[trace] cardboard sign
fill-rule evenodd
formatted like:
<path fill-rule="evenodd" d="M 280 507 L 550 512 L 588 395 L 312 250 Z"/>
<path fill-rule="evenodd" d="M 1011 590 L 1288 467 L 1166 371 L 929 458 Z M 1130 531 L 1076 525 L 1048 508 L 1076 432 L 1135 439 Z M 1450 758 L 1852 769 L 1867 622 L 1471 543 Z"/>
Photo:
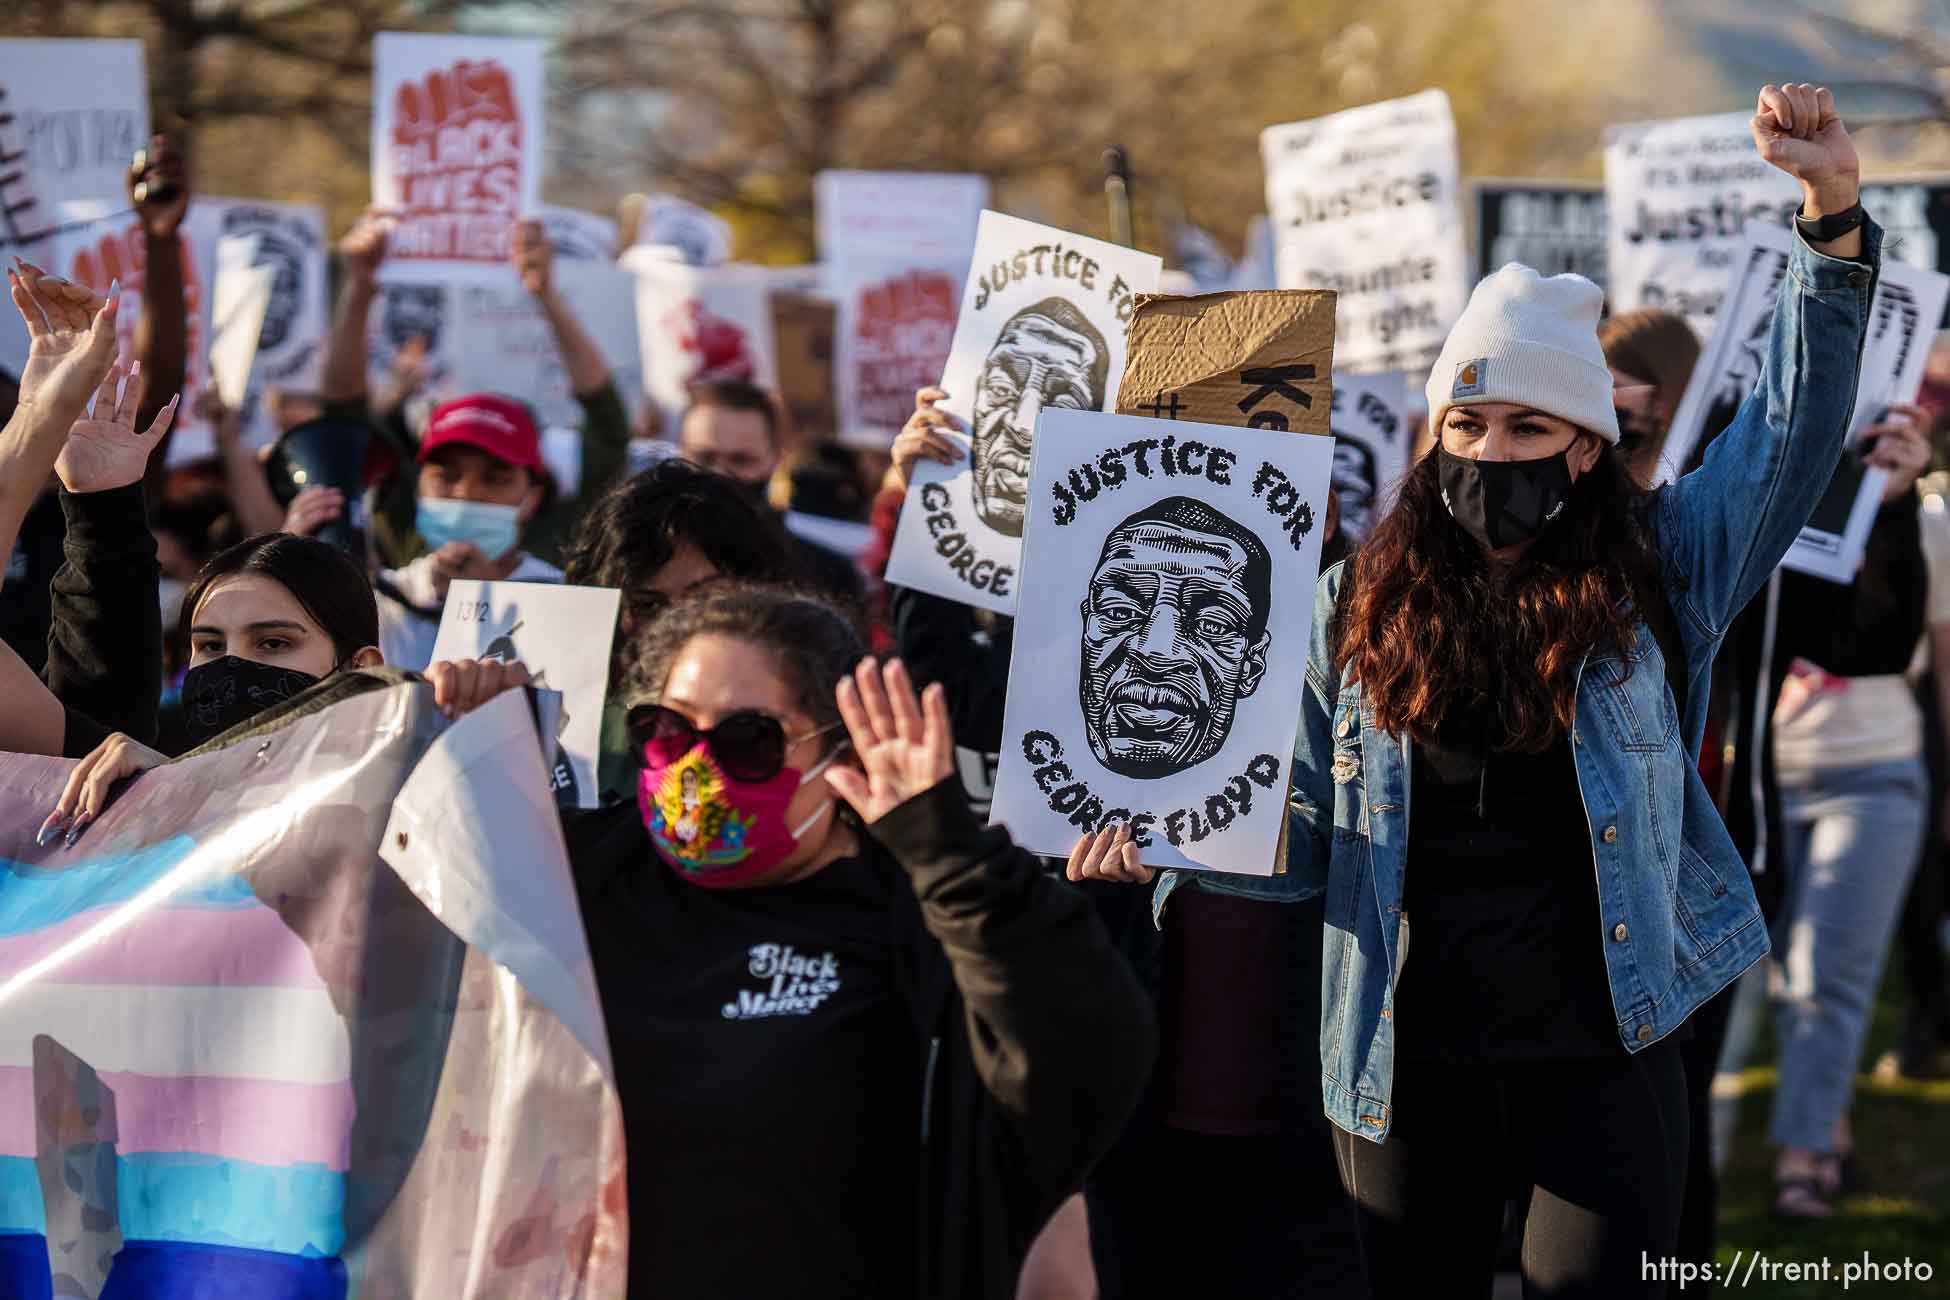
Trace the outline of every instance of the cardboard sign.
<path fill-rule="evenodd" d="M 1032 852 L 1065 857 L 1083 833 L 1128 821 L 1146 865 L 1270 875 L 1279 861 L 1293 736 L 1297 728 L 1332 461 L 1332 442 L 1273 430 L 1181 423 L 1164 434 L 1151 418 L 1051 409 L 1038 427 L 1024 540 L 1023 575 L 992 817 Z"/>
<path fill-rule="evenodd" d="M 1126 329 L 1141 295 L 1154 290 L 1162 265 L 1158 257 L 985 211 L 942 386 L 950 395 L 941 407 L 960 418 L 969 432 L 969 457 L 951 466 L 923 460 L 916 466 L 890 556 L 886 581 L 1002 613 L 1013 613 L 1031 454 L 1040 415 L 1060 410 L 1102 410 L 1109 405 L 1126 363 Z"/>
<path fill-rule="evenodd" d="M 1730 113 L 1613 127 L 1605 135 L 1605 188 L 1610 219 L 1607 264 L 1611 310 L 1662 308 L 1684 316 L 1702 338 L 1713 330 L 1712 318 L 1744 254 L 1751 225 L 1789 226 L 1802 196 L 1799 182 L 1761 160 L 1754 148 L 1748 113 Z"/>
<path fill-rule="evenodd" d="M 782 291 L 770 295 L 779 391 L 794 433 L 802 444 L 834 440 L 839 428 L 833 363 L 837 310 L 833 301 L 810 293 Z"/>
<path fill-rule="evenodd" d="M 458 280 L 451 290 L 457 306 L 446 336 L 446 357 L 453 388 L 460 392 L 500 392 L 530 403 L 544 426 L 577 431 L 584 419 L 545 313 L 512 273 Z M 606 261 L 557 261 L 552 272 L 556 289 L 610 367 L 614 385 L 633 411 L 644 402 L 634 275 Z"/>
<path fill-rule="evenodd" d="M 769 388 L 776 386 L 777 370 L 769 296 L 772 280 L 767 268 L 739 265 L 699 268 L 642 247 L 627 251 L 622 264 L 635 273 L 637 325 L 645 390 L 659 412 L 659 426 L 674 436 L 686 408 L 692 383 L 738 379 Z"/>
<path fill-rule="evenodd" d="M 1332 292 L 1281 290 L 1141 298 L 1129 327 L 1127 360 L 1115 407 L 1119 413 L 1327 435 L 1334 363 L 1336 297 Z"/>
<path fill-rule="evenodd" d="M 1950 300 L 1950 276 L 1885 262 L 1872 305 L 1847 443 L 1832 482 L 1783 562 L 1786 567 L 1843 583 L 1854 579 L 1887 475 L 1861 464 L 1860 431 L 1878 421 L 1891 403 L 1913 401 L 1922 381 L 1932 332 Z M 1755 388 L 1766 359 L 1777 300 L 1796 235 L 1774 226 L 1751 226 L 1735 280 L 1724 299 L 1711 336 L 1676 411 L 1660 467 L 1667 479 L 1685 471 L 1697 457 L 1697 449 L 1722 432 Z"/>
<path fill-rule="evenodd" d="M 1526 264 L 1546 276 L 1574 272 L 1602 286 L 1606 285 L 1607 207 L 1603 186 L 1595 183 L 1485 180 L 1474 182 L 1477 240 L 1476 278 L 1486 277 L 1510 262 Z"/>
<path fill-rule="evenodd" d="M 126 179 L 134 154 L 149 142 L 148 93 L 141 41 L 133 40 L 0 40 L 0 250 L 35 259 L 43 242 L 65 223 L 127 210 Z"/>
<path fill-rule="evenodd" d="M 513 222 L 539 204 L 545 141 L 545 85 L 543 61 L 548 42 L 529 38 L 462 36 L 388 32 L 376 35 L 373 52 L 371 182 L 374 204 L 399 216 L 388 246 L 389 259 L 505 263 L 510 254 Z"/>
<path fill-rule="evenodd" d="M 915 390 L 935 382 L 944 371 L 956 325 L 956 310 L 989 186 L 984 178 L 972 175 L 827 171 L 815 178 L 818 248 L 838 310 L 835 359 L 840 432 L 850 441 L 886 447 L 912 413 Z"/>
<path fill-rule="evenodd" d="M 1279 287 L 1333 289 L 1340 295 L 1336 363 L 1348 370 L 1416 369 L 1431 364 L 1468 299 L 1469 271 L 1460 204 L 1456 127 L 1445 92 L 1432 90 L 1408 98 L 1372 104 L 1322 118 L 1267 128 L 1261 135 L 1269 216 L 1275 231 Z"/>
<path fill-rule="evenodd" d="M 276 272 L 273 267 L 256 265 L 257 239 L 248 235 L 227 237 L 218 241 L 209 368 L 220 399 L 228 409 L 240 409 L 247 396 L 250 375 L 275 285 Z"/>
<path fill-rule="evenodd" d="M 590 808 L 598 804 L 597 770 L 603 705 L 608 683 L 612 643 L 621 595 L 616 589 L 456 579 L 450 586 L 430 660 L 487 659 L 523 662 L 540 685 L 561 693 L 563 706 L 551 763 L 552 785 L 559 805 Z"/>
<path fill-rule="evenodd" d="M 1331 422 L 1335 441 L 1332 488 L 1339 505 L 1339 526 L 1353 546 L 1363 542 L 1392 504 L 1400 482 L 1408 470 L 1418 424 L 1410 409 L 1411 376 L 1404 372 L 1353 374 L 1336 372 L 1331 407 Z"/>

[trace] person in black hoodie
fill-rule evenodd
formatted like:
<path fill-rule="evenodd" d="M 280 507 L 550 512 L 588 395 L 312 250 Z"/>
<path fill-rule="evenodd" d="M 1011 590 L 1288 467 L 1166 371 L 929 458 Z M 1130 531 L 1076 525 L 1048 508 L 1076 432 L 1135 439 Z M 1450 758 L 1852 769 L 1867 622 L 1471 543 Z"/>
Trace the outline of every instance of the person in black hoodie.
<path fill-rule="evenodd" d="M 643 758 L 637 801 L 569 821 L 568 839 L 625 1114 L 631 1230 L 630 1294 L 637 1297 L 822 1296 L 1005 1300 L 1035 1234 L 1115 1137 L 1135 1102 L 1156 1046 L 1149 1004 L 1084 898 L 1049 876 L 1001 830 L 977 825 L 953 776 L 953 738 L 939 687 L 917 699 L 904 667 L 866 659 L 850 622 L 824 601 L 774 588 L 719 583 L 682 597 L 642 635 L 629 688 L 632 730 Z M 1078 844 L 1078 864 L 1135 856 L 1126 832 L 1112 828 Z"/>

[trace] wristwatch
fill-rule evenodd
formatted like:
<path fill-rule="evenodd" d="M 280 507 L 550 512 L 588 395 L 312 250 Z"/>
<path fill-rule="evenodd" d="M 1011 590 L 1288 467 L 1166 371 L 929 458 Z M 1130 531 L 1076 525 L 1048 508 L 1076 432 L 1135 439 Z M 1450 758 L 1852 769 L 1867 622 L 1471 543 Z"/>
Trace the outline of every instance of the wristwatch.
<path fill-rule="evenodd" d="M 1797 213 L 1795 217 L 1795 225 L 1802 237 L 1813 244 L 1825 244 L 1838 239 L 1862 225 L 1866 219 L 1865 211 L 1859 201 L 1843 211 L 1827 215 L 1817 220 L 1811 220 Z"/>

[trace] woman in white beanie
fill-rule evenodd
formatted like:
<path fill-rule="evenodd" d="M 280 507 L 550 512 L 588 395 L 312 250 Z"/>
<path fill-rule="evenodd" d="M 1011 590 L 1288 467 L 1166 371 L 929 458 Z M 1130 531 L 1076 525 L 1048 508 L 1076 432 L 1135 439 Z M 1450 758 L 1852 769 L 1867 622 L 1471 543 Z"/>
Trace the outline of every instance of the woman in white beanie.
<path fill-rule="evenodd" d="M 1858 204 L 1858 160 L 1827 89 L 1795 84 L 1762 90 L 1752 132 L 1761 158 L 1803 182 L 1799 229 L 1758 388 L 1694 474 L 1648 496 L 1621 462 L 1612 378 L 1596 337 L 1602 293 L 1586 280 L 1507 266 L 1479 285 L 1428 381 L 1434 447 L 1403 480 L 1396 505 L 1358 554 L 1322 578 L 1296 750 L 1288 872 L 1268 880 L 1168 873 L 1157 906 L 1184 884 L 1290 899 L 1326 892 L 1321 1049 L 1324 1100 L 1376 1297 L 1488 1295 L 1505 1198 L 1530 1193 L 1523 1254 L 1526 1296 L 1663 1295 L 1689 1141 L 1677 1039 L 1692 1011 L 1766 953 L 1767 938 L 1746 872 L 1696 772 L 1711 660 L 1728 624 L 1777 565 L 1830 481 L 1849 420 L 1881 238 Z"/>

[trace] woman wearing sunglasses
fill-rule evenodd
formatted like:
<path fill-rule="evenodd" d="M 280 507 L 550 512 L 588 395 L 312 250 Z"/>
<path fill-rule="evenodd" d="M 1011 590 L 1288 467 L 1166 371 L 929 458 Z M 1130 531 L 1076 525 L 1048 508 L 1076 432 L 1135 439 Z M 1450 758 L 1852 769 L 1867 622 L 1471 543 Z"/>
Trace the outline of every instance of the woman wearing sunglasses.
<path fill-rule="evenodd" d="M 961 798 L 945 701 L 938 685 L 917 698 L 904 667 L 867 660 L 853 626 L 828 604 L 779 589 L 720 583 L 685 595 L 641 633 L 625 692 L 640 763 L 636 801 L 571 821 L 568 836 L 623 1105 L 628 1148 L 631 1294 L 640 1298 L 776 1295 L 1010 1297 L 1028 1242 L 1117 1134 L 1149 1069 L 1155 1036 L 1147 1001 L 1084 898 L 1047 875 L 998 828 L 981 828 Z M 1077 863 L 1136 856 L 1114 831 L 1079 844 Z"/>

